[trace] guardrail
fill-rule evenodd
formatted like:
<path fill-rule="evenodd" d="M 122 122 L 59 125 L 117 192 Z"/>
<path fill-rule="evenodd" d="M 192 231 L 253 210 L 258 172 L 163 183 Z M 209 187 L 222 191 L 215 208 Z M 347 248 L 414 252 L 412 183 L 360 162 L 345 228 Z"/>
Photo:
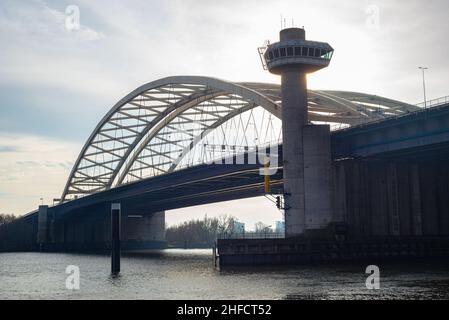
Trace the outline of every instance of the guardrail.
<path fill-rule="evenodd" d="M 442 97 L 417 104 L 415 105 L 422 108 L 424 109 L 438 106 L 449 103 L 449 96 L 444 96 L 446 97 Z"/>
<path fill-rule="evenodd" d="M 432 109 L 437 109 L 442 106 L 449 103 L 449 96 L 445 96 L 447 97 L 443 97 L 436 99 L 430 100 L 425 103 L 415 104 L 422 109 L 416 111 L 408 112 L 398 115 L 392 115 L 386 116 L 382 118 L 366 119 L 363 120 L 359 123 L 348 127 L 340 128 L 333 130 L 335 132 L 342 132 L 350 130 L 356 128 L 361 128 L 370 125 L 382 122 L 387 120 L 396 119 L 409 116 L 418 114 L 424 112 L 429 111 Z M 426 107 L 423 106 L 426 105 Z"/>

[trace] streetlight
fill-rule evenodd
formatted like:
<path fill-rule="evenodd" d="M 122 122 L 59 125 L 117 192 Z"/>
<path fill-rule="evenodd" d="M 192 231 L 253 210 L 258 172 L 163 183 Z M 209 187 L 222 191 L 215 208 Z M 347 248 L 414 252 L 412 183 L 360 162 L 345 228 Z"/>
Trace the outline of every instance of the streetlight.
<path fill-rule="evenodd" d="M 426 110 L 427 106 L 426 92 L 425 77 L 425 70 L 428 70 L 428 67 L 419 67 L 420 70 L 422 70 L 423 84 L 424 100 L 424 107 Z"/>

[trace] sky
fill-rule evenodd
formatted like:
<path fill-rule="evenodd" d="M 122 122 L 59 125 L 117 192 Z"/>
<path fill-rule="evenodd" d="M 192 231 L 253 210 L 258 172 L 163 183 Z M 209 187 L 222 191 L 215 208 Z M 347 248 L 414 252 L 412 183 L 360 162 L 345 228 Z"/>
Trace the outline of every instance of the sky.
<path fill-rule="evenodd" d="M 418 66 L 429 67 L 426 75 L 427 99 L 449 96 L 447 85 L 449 70 L 449 43 L 446 39 L 449 28 L 449 2 L 445 0 L 417 0 L 275 1 L 253 0 L 245 1 L 163 0 L 98 0 L 94 1 L 34 0 L 0 0 L 0 212 L 21 215 L 33 210 L 42 202 L 51 204 L 53 198 L 59 198 L 74 162 L 83 145 L 98 122 L 117 101 L 142 84 L 167 76 L 180 75 L 203 75 L 234 81 L 251 81 L 279 83 L 280 79 L 262 69 L 256 49 L 267 40 L 276 41 L 283 16 L 287 25 L 304 26 L 309 40 L 329 42 L 336 50 L 329 68 L 309 76 L 309 89 L 360 91 L 416 104 L 423 101 L 422 78 Z M 167 213 L 167 225 L 206 215 L 232 214 L 251 227 L 257 220 L 271 225 L 282 216 L 269 201 L 262 197 L 235 202 L 176 210 Z M 73 29 L 67 23 L 67 18 L 73 17 L 73 8 L 79 10 L 80 27 Z"/>

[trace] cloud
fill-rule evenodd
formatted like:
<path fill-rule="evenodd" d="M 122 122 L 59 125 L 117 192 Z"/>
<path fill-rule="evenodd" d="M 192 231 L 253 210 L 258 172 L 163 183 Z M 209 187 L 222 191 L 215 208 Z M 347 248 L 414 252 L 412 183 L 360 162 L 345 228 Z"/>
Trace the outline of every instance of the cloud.
<path fill-rule="evenodd" d="M 5 0 L 0 5 L 0 39 L 2 43 L 2 50 L 0 54 L 0 64 L 2 71 L 0 78 L 0 83 L 11 85 L 17 83 L 27 86 L 38 85 L 49 89 L 60 88 L 68 89 L 82 93 L 96 95 L 104 83 L 107 88 L 109 82 L 104 77 L 101 82 L 91 78 L 93 74 L 102 74 L 94 57 L 100 52 L 95 45 L 106 36 L 101 32 L 89 27 L 82 23 L 79 29 L 75 30 L 66 28 L 66 21 L 67 17 L 64 6 L 59 10 L 49 6 L 46 2 L 38 0 L 23 2 Z"/>
<path fill-rule="evenodd" d="M 20 149 L 18 147 L 14 146 L 0 146 L 0 153 L 18 152 L 19 152 Z"/>
<path fill-rule="evenodd" d="M 0 192 L 4 195 L 0 200 L 0 210 L 7 212 L 12 212 L 19 215 L 34 210 L 39 203 L 39 199 L 43 197 L 46 203 L 52 203 L 52 198 L 59 198 L 77 155 L 82 145 L 43 137 L 24 135 L 18 135 L 0 132 L 0 145 L 8 147 L 14 145 L 16 151 L 0 154 Z"/>
<path fill-rule="evenodd" d="M 84 25 L 80 25 L 80 28 L 75 32 L 67 27 L 66 21 L 68 16 L 65 12 L 49 7 L 45 1 L 37 0 L 32 0 L 25 3 L 12 0 L 4 0 L 1 7 L 0 18 L 1 34 L 15 34 L 20 37 L 14 41 L 20 41 L 26 38 L 33 40 L 45 39 L 47 43 L 54 44 L 65 42 L 67 43 L 73 40 L 82 41 L 92 41 L 100 39 L 104 37 L 102 33 Z"/>

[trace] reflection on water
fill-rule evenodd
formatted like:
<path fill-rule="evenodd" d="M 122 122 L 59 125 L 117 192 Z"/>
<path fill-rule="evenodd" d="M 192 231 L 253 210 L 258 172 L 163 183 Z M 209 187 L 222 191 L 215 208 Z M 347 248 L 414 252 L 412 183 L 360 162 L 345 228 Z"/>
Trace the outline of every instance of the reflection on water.
<path fill-rule="evenodd" d="M 365 284 L 366 276 L 365 271 L 366 265 L 325 265 L 246 269 L 214 270 L 211 250 L 166 250 L 161 252 L 126 255 L 122 259 L 122 273 L 116 277 L 110 276 L 110 260 L 108 256 L 78 254 L 0 253 L 0 299 L 411 299 L 449 299 L 449 263 L 381 264 L 381 289 L 376 291 L 367 290 Z M 75 265 L 80 267 L 80 290 L 71 291 L 66 289 L 65 283 L 67 275 L 65 271 L 68 265 Z"/>

